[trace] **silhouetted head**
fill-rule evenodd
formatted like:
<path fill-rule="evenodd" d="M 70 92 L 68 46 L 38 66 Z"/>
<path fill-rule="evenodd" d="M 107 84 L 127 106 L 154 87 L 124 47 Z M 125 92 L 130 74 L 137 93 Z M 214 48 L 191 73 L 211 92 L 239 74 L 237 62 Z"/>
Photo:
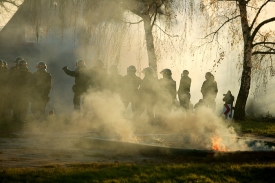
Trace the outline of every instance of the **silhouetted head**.
<path fill-rule="evenodd" d="M 164 69 L 160 72 L 163 76 L 164 77 L 171 77 L 172 75 L 172 73 L 170 69 Z"/>
<path fill-rule="evenodd" d="M 22 60 L 20 61 L 19 61 L 18 65 L 19 69 L 23 69 L 28 68 L 27 65 L 27 61 L 23 60 Z"/>
<path fill-rule="evenodd" d="M 19 57 L 16 58 L 14 62 L 16 66 L 17 65 L 18 65 L 21 60 L 25 60 L 23 58 L 19 56 Z"/>
<path fill-rule="evenodd" d="M 144 73 L 146 75 L 154 75 L 153 69 L 150 67 L 146 67 L 148 68 L 144 68 L 142 71 L 142 73 Z"/>
<path fill-rule="evenodd" d="M 8 68 L 8 63 L 5 61 L 3 61 L 3 66 L 4 68 Z"/>
<path fill-rule="evenodd" d="M 207 72 L 205 75 L 205 79 L 209 79 L 214 76 L 213 75 L 211 72 Z"/>
<path fill-rule="evenodd" d="M 135 66 L 132 65 L 128 67 L 127 70 L 127 74 L 135 74 L 136 72 L 137 71 Z"/>
<path fill-rule="evenodd" d="M 79 67 L 77 68 L 82 67 L 86 67 L 85 63 L 86 62 L 82 60 L 78 60 L 76 63 L 76 67 Z"/>
<path fill-rule="evenodd" d="M 36 68 L 40 70 L 46 70 L 47 68 L 47 66 L 45 62 L 39 62 L 38 64 L 37 62 Z"/>
<path fill-rule="evenodd" d="M 189 71 L 187 70 L 183 70 L 182 75 L 184 76 L 188 76 L 189 75 Z"/>
<path fill-rule="evenodd" d="M 1 70 L 4 66 L 4 64 L 3 60 L 0 59 L 0 68 Z"/>

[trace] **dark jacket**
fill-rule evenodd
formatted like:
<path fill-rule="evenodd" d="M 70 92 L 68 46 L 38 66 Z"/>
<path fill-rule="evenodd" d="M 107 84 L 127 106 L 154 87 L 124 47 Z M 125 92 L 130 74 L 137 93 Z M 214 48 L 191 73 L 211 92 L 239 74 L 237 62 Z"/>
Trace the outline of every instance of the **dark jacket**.
<path fill-rule="evenodd" d="M 25 68 L 21 68 L 19 69 L 11 75 L 8 81 L 7 85 L 9 89 L 13 96 L 16 96 L 29 97 L 30 88 L 29 83 L 30 78 L 32 74 L 31 71 L 30 73 L 27 67 Z"/>
<path fill-rule="evenodd" d="M 46 71 L 45 69 L 37 69 L 37 71 L 33 73 L 30 79 L 30 83 L 31 91 L 32 95 L 37 96 L 48 96 L 50 92 L 52 83 L 52 78 L 51 74 Z"/>
<path fill-rule="evenodd" d="M 176 98 L 176 81 L 173 80 L 172 77 L 166 78 L 167 77 L 160 79 L 159 80 L 159 85 L 160 89 L 159 87 L 161 98 L 164 99 L 168 100 L 173 103 Z"/>
<path fill-rule="evenodd" d="M 64 68 L 64 72 L 68 75 L 75 78 L 75 84 L 72 89 L 74 93 L 82 93 L 86 91 L 88 86 L 88 81 L 89 83 L 90 77 L 89 72 L 86 66 L 84 67 L 79 67 L 73 71 L 69 70 L 66 68 Z"/>
<path fill-rule="evenodd" d="M 180 82 L 180 84 L 178 92 L 179 94 L 182 93 L 190 93 L 191 82 L 191 78 L 187 76 L 182 76 Z"/>

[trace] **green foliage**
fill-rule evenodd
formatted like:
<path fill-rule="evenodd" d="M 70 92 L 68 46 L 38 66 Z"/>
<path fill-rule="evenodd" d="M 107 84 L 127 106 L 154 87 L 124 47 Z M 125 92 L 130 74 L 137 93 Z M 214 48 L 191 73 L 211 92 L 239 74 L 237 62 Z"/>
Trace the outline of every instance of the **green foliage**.
<path fill-rule="evenodd" d="M 250 119 L 250 120 L 243 121 L 239 121 L 238 124 L 241 125 L 241 132 L 244 133 L 250 133 L 254 135 L 259 135 L 266 136 L 275 137 L 275 124 L 274 122 L 270 122 L 270 120 L 266 121 L 267 120 L 258 121 L 260 120 L 254 120 Z"/>
<path fill-rule="evenodd" d="M 147 164 L 143 165 L 133 164 L 118 164 L 114 163 L 102 164 L 98 164 L 94 163 L 85 165 L 76 165 L 64 168 L 64 167 L 34 168 L 25 168 L 3 169 L 0 174 L 0 182 L 68 182 L 66 183 L 74 182 L 274 182 L 275 178 L 273 175 L 273 171 L 275 167 L 275 163 L 259 164 L 252 164 L 216 163 L 200 163 L 190 162 L 192 163 L 176 164 L 161 164 L 153 165 Z"/>

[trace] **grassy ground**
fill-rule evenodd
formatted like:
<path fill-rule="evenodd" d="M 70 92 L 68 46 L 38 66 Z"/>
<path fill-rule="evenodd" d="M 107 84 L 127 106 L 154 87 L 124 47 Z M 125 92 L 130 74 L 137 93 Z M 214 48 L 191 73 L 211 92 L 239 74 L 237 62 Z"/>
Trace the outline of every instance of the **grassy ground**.
<path fill-rule="evenodd" d="M 95 163 L 89 164 L 60 166 L 56 165 L 36 168 L 0 168 L 0 183 L 11 182 L 64 182 L 68 183 L 73 182 L 164 182 L 168 183 L 173 182 L 251 182 L 249 183 L 258 182 L 275 182 L 275 157 L 271 156 L 261 155 L 256 154 L 252 156 L 243 155 L 241 156 L 236 155 L 217 158 L 181 157 L 158 157 L 162 159 L 166 159 L 168 163 L 161 163 L 144 161 L 143 163 L 134 164 L 118 163 Z M 275 122 L 249 120 L 236 122 L 236 126 L 240 126 L 241 132 L 259 135 L 271 136 L 275 137 Z M 0 121 L 0 133 L 9 134 L 10 132 L 22 130 L 22 124 L 17 124 L 8 119 L 4 121 Z"/>
<path fill-rule="evenodd" d="M 242 127 L 240 129 L 242 133 L 249 133 L 251 134 L 264 136 L 275 137 L 275 122 L 261 121 L 248 120 L 246 121 L 239 121 L 236 123 Z"/>
<path fill-rule="evenodd" d="M 274 172 L 275 172 L 275 163 L 248 163 L 244 164 L 236 163 L 207 163 L 185 162 L 187 163 L 173 164 L 145 164 L 141 165 L 133 164 L 121 164 L 117 163 L 101 164 L 96 164 L 76 165 L 64 168 L 56 166 L 57 167 L 31 168 L 27 168 L 5 169 L 0 172 L 0 182 L 64 182 L 68 183 L 73 182 L 164 182 L 168 183 L 173 182 L 248 182 L 252 183 L 267 182 L 275 182 Z"/>

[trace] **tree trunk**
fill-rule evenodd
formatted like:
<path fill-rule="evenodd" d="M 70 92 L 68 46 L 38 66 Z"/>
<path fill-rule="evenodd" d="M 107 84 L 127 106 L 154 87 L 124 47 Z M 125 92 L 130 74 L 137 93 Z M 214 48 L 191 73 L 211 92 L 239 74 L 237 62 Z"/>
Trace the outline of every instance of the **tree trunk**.
<path fill-rule="evenodd" d="M 237 120 L 244 120 L 245 118 L 245 110 L 246 104 L 248 97 L 250 88 L 251 78 L 251 67 L 244 67 L 243 69 L 241 81 L 241 84 L 239 92 L 236 103 L 234 113 L 234 119 Z"/>
<path fill-rule="evenodd" d="M 235 108 L 234 115 L 234 119 L 237 120 L 244 120 L 245 118 L 245 109 L 249 93 L 251 81 L 251 77 L 252 59 L 252 43 L 253 41 L 251 37 L 251 29 L 249 26 L 247 18 L 247 11 L 246 7 L 247 3 L 245 0 L 239 0 L 239 6 L 241 17 L 241 22 L 243 35 L 244 43 L 244 51 L 243 66 L 243 70 L 241 78 L 241 84 L 236 103 Z"/>
<path fill-rule="evenodd" d="M 153 69 L 155 74 L 157 73 L 157 61 L 155 51 L 154 44 L 154 40 L 152 32 L 152 28 L 150 16 L 148 15 L 143 15 L 142 17 L 144 24 L 145 35 L 147 51 L 148 56 L 149 66 L 150 67 Z"/>

